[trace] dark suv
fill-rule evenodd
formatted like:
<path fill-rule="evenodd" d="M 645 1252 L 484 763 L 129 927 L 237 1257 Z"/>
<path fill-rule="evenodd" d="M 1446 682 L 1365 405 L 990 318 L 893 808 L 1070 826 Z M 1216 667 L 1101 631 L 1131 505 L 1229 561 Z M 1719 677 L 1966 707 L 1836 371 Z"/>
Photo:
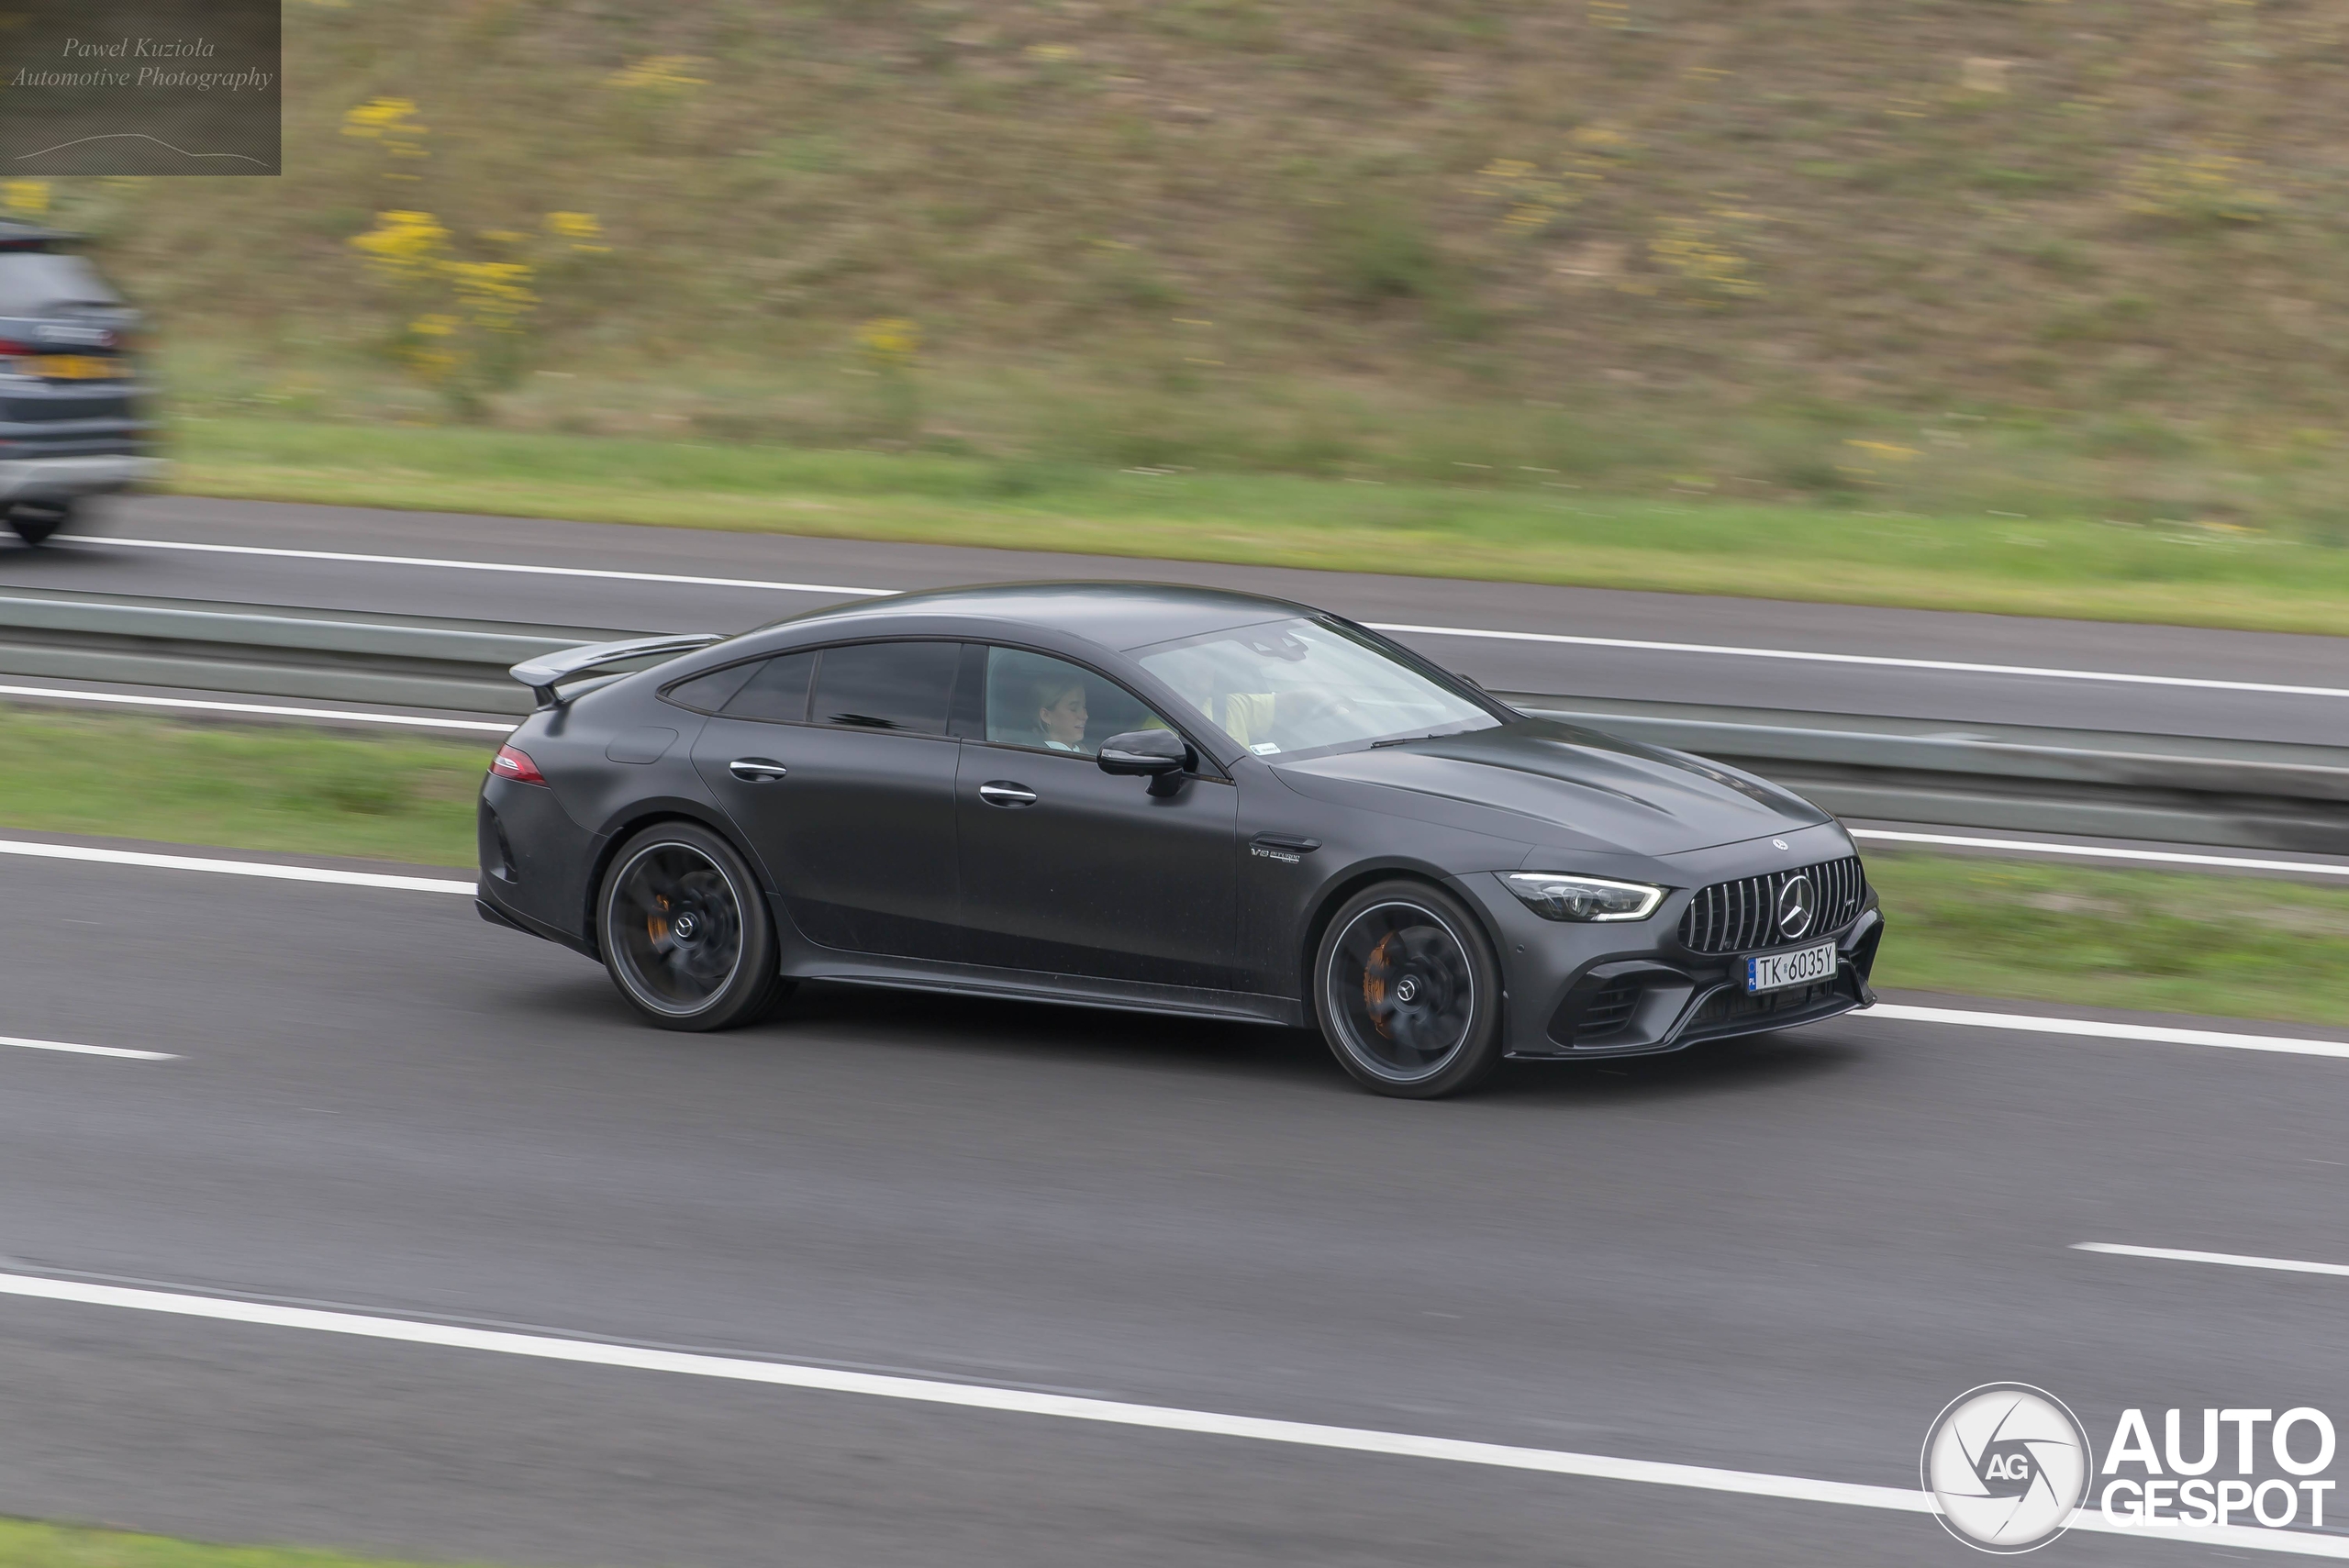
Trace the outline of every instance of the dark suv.
<path fill-rule="evenodd" d="M 123 490 L 152 474 L 159 465 L 149 454 L 150 428 L 140 417 L 135 398 L 142 391 L 126 344 L 139 319 L 84 259 L 68 250 L 70 235 L 0 219 L 0 515 L 27 544 L 39 544 L 69 521 L 83 496 Z"/>

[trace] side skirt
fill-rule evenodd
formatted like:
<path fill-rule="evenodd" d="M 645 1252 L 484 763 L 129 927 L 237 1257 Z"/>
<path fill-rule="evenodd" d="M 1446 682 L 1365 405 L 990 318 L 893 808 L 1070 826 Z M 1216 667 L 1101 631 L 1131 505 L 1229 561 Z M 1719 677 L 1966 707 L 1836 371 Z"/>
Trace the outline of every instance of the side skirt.
<path fill-rule="evenodd" d="M 1302 1006 L 1293 999 L 1265 995 L 1105 981 L 1081 976 L 994 969 L 915 960 L 842 962 L 842 954 L 828 953 L 785 968 L 795 978 L 1040 1003 L 1176 1015 L 1231 1021 L 1300 1027 L 1304 1022 Z"/>

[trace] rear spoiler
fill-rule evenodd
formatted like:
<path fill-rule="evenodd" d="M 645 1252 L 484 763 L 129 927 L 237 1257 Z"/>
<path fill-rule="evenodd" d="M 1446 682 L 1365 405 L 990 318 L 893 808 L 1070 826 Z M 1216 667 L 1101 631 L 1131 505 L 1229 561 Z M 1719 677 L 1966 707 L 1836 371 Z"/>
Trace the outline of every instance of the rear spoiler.
<path fill-rule="evenodd" d="M 539 710 L 546 709 L 558 704 L 558 683 L 598 669 L 640 659 L 670 656 L 697 650 L 724 639 L 724 633 L 670 634 L 570 648 L 540 656 L 511 666 L 510 676 L 531 689 Z"/>

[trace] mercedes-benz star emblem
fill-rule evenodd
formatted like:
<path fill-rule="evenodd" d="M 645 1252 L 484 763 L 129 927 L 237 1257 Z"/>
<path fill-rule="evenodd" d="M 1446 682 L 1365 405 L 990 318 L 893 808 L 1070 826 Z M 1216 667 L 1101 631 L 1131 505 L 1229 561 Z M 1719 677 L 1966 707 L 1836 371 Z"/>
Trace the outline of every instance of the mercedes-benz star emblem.
<path fill-rule="evenodd" d="M 1787 939 L 1800 939 L 1811 928 L 1816 913 L 1816 895 L 1814 885 L 1807 874 L 1798 873 L 1787 880 L 1777 901 L 1777 921 L 1781 933 Z"/>

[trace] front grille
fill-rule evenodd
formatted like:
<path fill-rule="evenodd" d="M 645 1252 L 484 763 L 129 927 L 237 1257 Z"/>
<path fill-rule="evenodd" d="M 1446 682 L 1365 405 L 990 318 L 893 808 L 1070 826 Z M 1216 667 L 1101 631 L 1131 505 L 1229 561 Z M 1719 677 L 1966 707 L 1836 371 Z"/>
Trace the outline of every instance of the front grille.
<path fill-rule="evenodd" d="M 1681 919 L 1678 934 L 1682 945 L 1701 953 L 1725 953 L 1786 945 L 1790 940 L 1780 931 L 1777 921 L 1778 900 L 1787 881 L 1798 874 L 1809 874 L 1819 895 L 1814 917 L 1804 937 L 1815 937 L 1840 930 L 1858 916 L 1867 891 L 1862 862 L 1856 856 L 1706 886 L 1697 893 Z"/>
<path fill-rule="evenodd" d="M 1615 1033 L 1627 1024 L 1642 995 L 1642 985 L 1639 977 L 1626 977 L 1610 981 L 1595 994 L 1585 1009 L 1576 1032 L 1579 1039 Z"/>

